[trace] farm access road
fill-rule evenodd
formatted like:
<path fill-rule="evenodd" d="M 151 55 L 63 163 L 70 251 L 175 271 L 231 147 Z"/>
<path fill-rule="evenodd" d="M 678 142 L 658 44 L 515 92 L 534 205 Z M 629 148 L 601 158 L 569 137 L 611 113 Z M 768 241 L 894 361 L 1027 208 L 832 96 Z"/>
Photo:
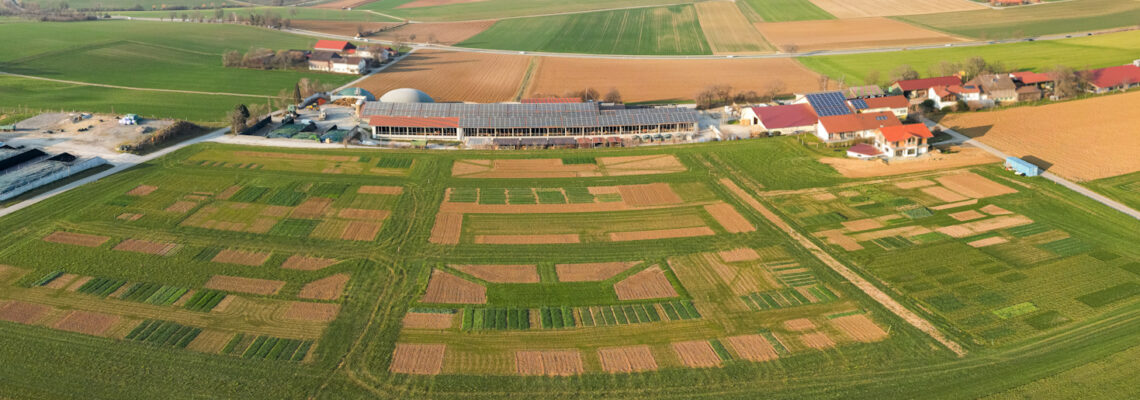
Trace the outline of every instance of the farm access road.
<path fill-rule="evenodd" d="M 1040 175 L 1044 178 L 1066 187 L 1093 200 L 1112 208 L 1136 219 L 1140 219 L 1140 211 L 1136 210 L 1082 186 L 1076 183 L 1047 171 Z M 1010 156 L 995 148 L 950 129 L 929 119 L 923 118 L 923 123 L 932 128 L 938 128 L 954 137 L 956 141 L 969 144 L 982 149 L 1004 160 Z"/>

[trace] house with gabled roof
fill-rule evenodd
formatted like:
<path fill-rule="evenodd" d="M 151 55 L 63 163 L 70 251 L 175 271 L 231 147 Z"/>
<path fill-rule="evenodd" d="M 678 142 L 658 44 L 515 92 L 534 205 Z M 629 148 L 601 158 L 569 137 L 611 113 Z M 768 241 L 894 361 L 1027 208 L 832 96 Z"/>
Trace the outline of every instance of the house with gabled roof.
<path fill-rule="evenodd" d="M 351 54 L 355 52 L 358 47 L 347 41 L 325 40 L 318 40 L 314 47 L 313 47 L 315 51 L 328 51 Z"/>
<path fill-rule="evenodd" d="M 900 119 L 906 119 L 909 114 L 909 100 L 905 97 L 901 95 L 889 96 L 848 100 L 858 113 L 890 112 Z"/>
<path fill-rule="evenodd" d="M 889 88 L 889 92 L 897 94 L 901 94 L 910 99 L 920 99 L 928 93 L 929 89 L 938 86 L 949 86 L 962 84 L 961 78 L 957 76 L 945 76 L 941 77 L 937 77 L 895 81 Z"/>
<path fill-rule="evenodd" d="M 930 148 L 928 140 L 934 137 L 932 133 L 923 123 L 883 127 L 874 132 L 874 147 L 881 152 L 885 158 L 907 158 L 920 156 L 926 154 Z"/>
<path fill-rule="evenodd" d="M 1133 64 L 1084 71 L 1093 92 L 1099 94 L 1115 90 L 1126 90 L 1140 86 L 1140 66 Z"/>
<path fill-rule="evenodd" d="M 1008 74 L 985 74 L 976 77 L 965 84 L 967 86 L 974 86 L 980 89 L 984 98 L 992 101 L 996 103 L 1013 103 L 1018 101 L 1017 86 Z"/>
<path fill-rule="evenodd" d="M 749 127 L 752 133 L 768 133 L 772 135 L 784 135 L 814 132 L 818 118 L 811 106 L 807 104 L 792 104 L 786 105 L 751 107 L 741 109 L 741 125 Z"/>
<path fill-rule="evenodd" d="M 875 130 L 885 127 L 901 125 L 900 121 L 892 112 L 876 112 L 874 113 L 860 113 L 826 116 L 820 117 L 816 127 L 816 136 L 826 143 L 836 143 L 868 138 L 872 136 Z"/>

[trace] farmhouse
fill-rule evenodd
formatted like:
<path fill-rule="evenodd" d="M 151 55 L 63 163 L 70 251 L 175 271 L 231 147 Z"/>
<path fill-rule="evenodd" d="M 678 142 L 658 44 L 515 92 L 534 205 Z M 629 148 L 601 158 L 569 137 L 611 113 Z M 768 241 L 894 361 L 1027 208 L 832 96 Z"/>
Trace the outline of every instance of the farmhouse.
<path fill-rule="evenodd" d="M 909 102 L 907 98 L 901 95 L 896 95 L 892 96 L 859 99 L 854 99 L 850 100 L 850 104 L 860 113 L 890 112 L 900 119 L 906 119 L 909 114 Z"/>
<path fill-rule="evenodd" d="M 983 94 L 985 99 L 991 100 L 996 103 L 1013 103 L 1018 101 L 1017 86 L 1011 78 L 1007 75 L 988 74 L 979 76 L 966 83 L 966 86 L 973 86 L 979 88 Z"/>
<path fill-rule="evenodd" d="M 889 88 L 889 92 L 897 94 L 902 94 L 908 98 L 912 99 L 921 98 L 927 94 L 929 89 L 938 86 L 947 86 L 960 85 L 962 82 L 958 76 L 944 76 L 940 77 L 907 80 L 895 81 Z"/>
<path fill-rule="evenodd" d="M 314 51 L 325 51 L 349 54 L 355 53 L 357 47 L 351 43 L 345 41 L 323 40 L 319 40 L 314 46 Z"/>
<path fill-rule="evenodd" d="M 885 127 L 901 125 L 899 119 L 889 112 L 877 112 L 873 113 L 847 114 L 820 117 L 816 129 L 816 135 L 826 143 L 836 143 L 868 138 L 873 136 L 876 130 Z"/>
<path fill-rule="evenodd" d="M 309 61 L 309 69 L 317 71 L 351 74 L 360 74 L 367 69 L 367 62 L 364 58 L 352 56 L 348 57 L 341 56 L 338 52 L 318 51 L 311 54 Z"/>
<path fill-rule="evenodd" d="M 960 85 L 956 84 L 951 86 L 938 86 L 928 89 L 927 97 L 933 101 L 935 108 L 939 109 L 950 106 L 955 105 L 957 101 L 972 102 L 978 103 L 982 100 L 981 90 L 977 86 L 971 85 Z"/>
<path fill-rule="evenodd" d="M 886 158 L 907 158 L 921 156 L 929 151 L 928 139 L 934 136 L 923 123 L 883 127 L 877 130 L 874 135 L 874 147 L 880 151 Z"/>
<path fill-rule="evenodd" d="M 818 119 L 810 104 L 793 104 L 789 105 L 783 105 L 760 107 L 748 107 L 741 110 L 741 125 L 750 127 L 750 131 L 754 133 L 767 132 L 773 135 L 783 135 L 808 132 L 814 132 Z"/>
<path fill-rule="evenodd" d="M 1050 74 L 1034 72 L 1024 71 L 1022 72 L 1015 72 L 1010 74 L 1010 77 L 1018 84 L 1024 86 L 1036 86 L 1040 88 L 1043 88 L 1052 84 L 1053 78 Z"/>
<path fill-rule="evenodd" d="M 1098 94 L 1116 90 L 1126 90 L 1140 86 L 1140 66 L 1131 64 L 1125 65 L 1084 71 L 1091 87 L 1091 91 Z"/>

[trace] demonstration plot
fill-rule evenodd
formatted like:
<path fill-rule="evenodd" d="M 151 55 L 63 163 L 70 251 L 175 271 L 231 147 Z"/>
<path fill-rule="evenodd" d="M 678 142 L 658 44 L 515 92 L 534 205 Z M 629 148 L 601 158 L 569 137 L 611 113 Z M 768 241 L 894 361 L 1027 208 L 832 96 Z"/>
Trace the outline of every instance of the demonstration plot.
<path fill-rule="evenodd" d="M 650 155 L 646 156 L 557 159 L 506 159 L 486 160 L 464 159 L 456 161 L 452 168 L 452 176 L 468 178 L 564 178 L 660 174 L 682 172 L 688 169 L 673 155 Z"/>

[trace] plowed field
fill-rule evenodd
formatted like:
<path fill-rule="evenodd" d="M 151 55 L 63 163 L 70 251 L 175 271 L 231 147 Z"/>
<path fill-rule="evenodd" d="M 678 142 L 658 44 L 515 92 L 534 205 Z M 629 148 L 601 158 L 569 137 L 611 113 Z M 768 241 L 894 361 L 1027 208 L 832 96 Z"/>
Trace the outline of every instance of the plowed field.
<path fill-rule="evenodd" d="M 778 49 L 788 52 L 792 51 L 805 52 L 820 50 L 900 46 L 955 42 L 962 40 L 945 34 L 928 30 L 887 18 L 873 17 L 863 18 L 767 23 L 756 23 L 756 28 Z"/>
<path fill-rule="evenodd" d="M 399 88 L 416 88 L 426 93 L 438 102 L 498 102 L 511 100 L 515 97 L 530 61 L 529 57 L 521 56 L 455 52 L 431 51 L 418 51 L 380 73 L 375 74 L 361 82 L 358 86 L 378 95 Z"/>

